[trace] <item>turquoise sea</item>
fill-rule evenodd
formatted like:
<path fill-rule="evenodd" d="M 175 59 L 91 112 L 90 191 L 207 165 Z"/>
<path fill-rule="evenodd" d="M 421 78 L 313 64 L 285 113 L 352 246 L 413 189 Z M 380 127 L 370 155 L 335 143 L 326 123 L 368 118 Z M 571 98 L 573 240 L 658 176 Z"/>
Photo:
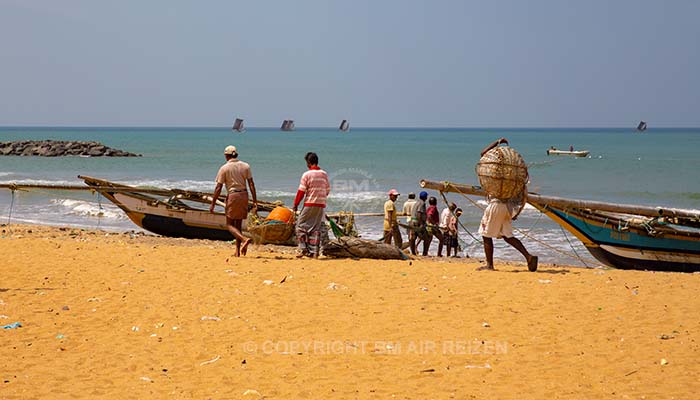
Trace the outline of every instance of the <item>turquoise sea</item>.
<path fill-rule="evenodd" d="M 653 205 L 700 210 L 700 156 L 700 128 L 651 128 L 641 134 L 631 128 L 559 129 L 431 129 L 425 128 L 357 129 L 342 133 L 333 128 L 298 128 L 293 132 L 282 132 L 275 128 L 249 128 L 243 135 L 226 128 L 50 128 L 0 127 L 0 141 L 29 140 L 95 140 L 112 147 L 144 155 L 138 158 L 24 157 L 0 157 L 0 182 L 71 184 L 81 184 L 76 175 L 88 175 L 128 184 L 212 191 L 217 168 L 224 162 L 223 148 L 231 143 L 238 147 L 241 159 L 250 163 L 260 198 L 291 203 L 301 175 L 306 169 L 303 157 L 307 151 L 315 151 L 333 183 L 329 211 L 381 212 L 387 189 L 397 188 L 402 194 L 397 203 L 402 204 L 408 192 L 420 192 L 418 182 L 422 179 L 478 184 L 474 169 L 483 147 L 499 137 L 506 137 L 529 165 L 531 191 L 549 195 L 623 203 Z M 0 223 L 20 222 L 102 228 L 121 231 L 137 229 L 122 212 L 107 201 L 89 193 L 45 191 L 16 192 L 0 189 Z M 578 241 L 536 210 L 528 207 L 515 223 L 526 246 L 544 262 L 578 265 L 597 265 Z M 466 211 L 461 222 L 475 236 L 482 210 L 468 200 L 456 194 L 448 197 Z M 376 238 L 381 237 L 381 217 L 358 218 L 357 225 L 363 237 Z M 548 157 L 545 150 L 550 147 L 591 151 L 589 158 Z M 463 247 L 471 257 L 482 257 L 482 248 L 467 232 L 462 231 Z M 519 260 L 519 254 L 501 243 L 496 250 L 497 258 Z M 485 204 L 481 198 L 472 198 L 479 205 Z"/>

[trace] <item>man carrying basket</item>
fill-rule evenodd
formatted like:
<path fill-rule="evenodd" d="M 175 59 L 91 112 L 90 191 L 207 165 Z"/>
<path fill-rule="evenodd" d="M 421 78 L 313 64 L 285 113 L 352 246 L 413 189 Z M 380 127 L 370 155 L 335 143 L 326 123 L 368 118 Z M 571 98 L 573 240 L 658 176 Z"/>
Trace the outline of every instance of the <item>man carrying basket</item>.
<path fill-rule="evenodd" d="M 529 271 L 537 271 L 538 257 L 530 254 L 519 239 L 515 238 L 513 234 L 512 220 L 516 219 L 517 215 L 514 216 L 508 202 L 512 197 L 503 199 L 498 197 L 498 194 L 494 192 L 490 193 L 482 181 L 482 186 L 489 194 L 488 198 L 489 202 L 487 207 L 484 212 L 480 225 L 479 232 L 482 236 L 486 261 L 486 265 L 477 269 L 479 270 L 495 270 L 493 260 L 494 245 L 493 244 L 493 238 L 501 238 L 520 252 L 526 259 Z M 481 181 L 483 177 L 478 171 L 482 164 L 488 164 L 489 162 L 485 160 L 484 156 L 500 144 L 508 144 L 507 139 L 501 138 L 486 147 L 481 153 L 482 160 L 477 166 L 477 172 Z M 525 169 L 525 176 L 520 195 L 525 197 L 526 193 L 527 173 Z M 522 158 L 513 151 L 514 154 L 521 159 Z M 499 157 L 493 157 L 500 161 Z"/>

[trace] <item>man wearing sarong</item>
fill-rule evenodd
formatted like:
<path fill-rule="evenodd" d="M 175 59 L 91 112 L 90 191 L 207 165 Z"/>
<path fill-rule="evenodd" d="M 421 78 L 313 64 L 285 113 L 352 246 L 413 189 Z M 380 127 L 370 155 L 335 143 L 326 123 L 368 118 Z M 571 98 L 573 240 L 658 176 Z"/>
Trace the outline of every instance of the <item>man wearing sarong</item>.
<path fill-rule="evenodd" d="M 391 244 L 393 239 L 395 246 L 401 249 L 403 244 L 403 240 L 399 228 L 397 218 L 397 213 L 395 203 L 400 193 L 395 189 L 391 189 L 388 193 L 389 198 L 384 205 L 384 224 L 383 228 L 384 236 L 384 244 Z"/>
<path fill-rule="evenodd" d="M 317 259 L 329 237 L 325 220 L 325 213 L 326 201 L 330 190 L 330 186 L 327 173 L 318 166 L 318 156 L 312 152 L 308 152 L 305 157 L 308 169 L 302 176 L 293 207 L 295 215 L 299 205 L 303 201 L 303 207 L 297 219 L 296 226 L 296 232 L 299 245 L 299 253 L 297 257 L 309 256 Z"/>
<path fill-rule="evenodd" d="M 402 215 L 406 216 L 406 225 L 409 225 L 411 220 L 412 211 L 415 206 L 416 202 L 416 198 L 415 193 L 412 192 L 408 194 L 408 200 L 403 204 Z M 409 239 L 411 235 L 411 228 L 406 226 L 406 231 Z"/>
<path fill-rule="evenodd" d="M 227 146 L 224 151 L 226 162 L 219 170 L 216 177 L 216 185 L 209 212 L 213 213 L 218 198 L 224 185 L 226 186 L 227 193 L 225 206 L 226 220 L 227 228 L 234 238 L 236 247 L 235 256 L 246 255 L 248 246 L 251 239 L 245 237 L 242 233 L 242 221 L 247 218 L 248 212 L 248 192 L 246 188 L 246 182 L 250 189 L 253 201 L 253 212 L 257 212 L 257 199 L 255 187 L 251 171 L 249 164 L 239 160 L 237 150 L 235 146 Z"/>
<path fill-rule="evenodd" d="M 519 251 L 526 259 L 529 270 L 533 272 L 537 270 L 538 257 L 530 254 L 519 239 L 514 237 L 512 224 L 513 216 L 512 211 L 507 202 L 508 199 L 501 199 L 488 197 L 488 205 L 484 212 L 480 225 L 479 232 L 482 236 L 486 260 L 486 265 L 477 269 L 482 270 L 494 270 L 493 255 L 494 247 L 493 242 L 493 238 L 502 238 L 510 245 Z M 489 151 L 502 143 L 508 144 L 507 139 L 502 138 L 487 146 L 481 153 L 481 158 Z"/>
<path fill-rule="evenodd" d="M 440 220 L 439 227 L 443 237 L 443 241 L 440 242 L 439 247 L 446 246 L 446 256 L 450 257 L 451 252 L 452 248 L 452 233 L 449 226 L 451 218 L 452 218 L 457 207 L 456 203 L 450 203 L 450 205 L 441 212 L 440 216 Z M 441 253 L 440 248 L 438 251 L 439 255 Z M 457 252 L 455 248 L 455 256 Z"/>
<path fill-rule="evenodd" d="M 416 247 L 419 240 L 424 240 L 426 235 L 426 224 L 427 218 L 425 201 L 428 199 L 428 193 L 424 191 L 419 193 L 419 199 L 415 204 L 412 210 L 411 216 L 411 220 L 409 223 L 410 230 L 409 238 L 410 250 L 412 255 L 416 255 L 417 253 Z M 427 249 L 424 243 L 424 251 Z"/>

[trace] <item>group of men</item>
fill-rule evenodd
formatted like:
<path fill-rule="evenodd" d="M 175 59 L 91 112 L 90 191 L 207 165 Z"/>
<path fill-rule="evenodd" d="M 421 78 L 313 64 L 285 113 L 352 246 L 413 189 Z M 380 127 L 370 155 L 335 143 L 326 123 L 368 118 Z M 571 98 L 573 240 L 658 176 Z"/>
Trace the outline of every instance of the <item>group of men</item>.
<path fill-rule="evenodd" d="M 294 216 L 303 200 L 303 207 L 296 220 L 295 230 L 299 246 L 299 253 L 296 257 L 307 257 L 318 258 L 321 253 L 323 245 L 329 238 L 325 224 L 325 210 L 327 198 L 330 191 L 330 185 L 327 173 L 318 166 L 318 156 L 312 152 L 308 152 L 305 157 L 308 170 L 302 175 L 293 207 Z M 227 192 L 225 207 L 226 221 L 227 228 L 235 239 L 235 257 L 245 256 L 251 240 L 242 234 L 242 221 L 247 218 L 249 210 L 249 202 L 247 186 L 250 190 L 253 202 L 250 212 L 257 213 L 257 197 L 254 182 L 249 164 L 238 159 L 238 152 L 235 146 L 227 146 L 224 151 L 226 162 L 219 170 L 215 179 L 216 185 L 209 212 L 214 212 L 219 196 L 225 185 Z"/>
<path fill-rule="evenodd" d="M 404 247 L 398 220 L 399 215 L 405 216 L 410 250 L 413 255 L 417 255 L 417 246 L 423 242 L 422 256 L 427 256 L 433 237 L 438 240 L 437 256 L 442 258 L 442 249 L 446 246 L 446 257 L 457 257 L 460 250 L 458 235 L 458 220 L 463 211 L 452 203 L 440 213 L 437 207 L 437 199 L 424 191 L 420 192 L 417 200 L 414 193 L 409 193 L 401 213 L 397 211 L 395 203 L 400 195 L 397 190 L 391 189 L 388 193 L 389 198 L 384 205 L 384 242 L 388 244 L 394 243 L 399 249 Z M 296 216 L 300 203 L 304 206 L 296 219 L 296 235 L 299 245 L 298 257 L 318 258 L 328 237 L 328 231 L 325 222 L 325 206 L 331 189 L 327 173 L 319 167 L 317 154 L 310 152 L 304 155 L 308 170 L 302 175 L 292 210 Z M 242 235 L 242 221 L 247 218 L 249 211 L 257 213 L 257 196 L 254 182 L 249 164 L 239 160 L 237 147 L 228 145 L 224 150 L 226 162 L 219 170 L 216 177 L 216 186 L 209 210 L 213 213 L 224 185 L 227 192 L 225 207 L 227 229 L 235 239 L 235 256 L 246 255 L 251 239 Z M 537 270 L 538 257 L 530 254 L 519 240 L 513 236 L 510 210 L 503 200 L 490 199 L 484 214 L 478 231 L 482 235 L 487 265 L 480 269 L 493 270 L 493 238 L 502 238 L 525 257 L 530 271 Z M 502 143 L 508 143 L 504 137 L 484 148 L 481 155 Z M 249 210 L 248 188 L 252 197 L 252 208 Z"/>
<path fill-rule="evenodd" d="M 420 199 L 416 200 L 415 193 L 409 193 L 408 199 L 404 204 L 400 215 L 406 217 L 405 229 L 408 235 L 410 251 L 413 255 L 417 255 L 417 247 L 422 240 L 423 246 L 422 256 L 427 256 L 433 238 L 438 239 L 438 247 L 437 256 L 442 258 L 442 249 L 446 247 L 446 257 L 457 257 L 459 252 L 458 227 L 458 219 L 462 214 L 462 210 L 452 203 L 440 213 L 437 207 L 437 199 L 433 197 L 428 198 L 428 193 L 423 191 L 418 195 Z M 400 195 L 397 190 L 391 189 L 388 193 L 389 198 L 384 205 L 384 243 L 389 244 L 393 242 L 395 246 L 403 249 L 404 245 L 398 222 L 398 213 L 395 203 Z"/>

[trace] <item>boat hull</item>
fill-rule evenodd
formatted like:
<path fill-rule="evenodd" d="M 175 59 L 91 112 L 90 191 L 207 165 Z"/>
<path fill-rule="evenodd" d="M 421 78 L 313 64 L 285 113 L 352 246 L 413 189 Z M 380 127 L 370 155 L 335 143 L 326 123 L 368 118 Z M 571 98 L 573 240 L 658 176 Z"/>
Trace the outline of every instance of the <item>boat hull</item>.
<path fill-rule="evenodd" d="M 585 246 L 592 256 L 604 264 L 618 269 L 668 271 L 679 272 L 700 272 L 700 239 L 695 235 L 684 235 L 652 234 L 643 229 L 617 225 L 611 222 L 600 221 L 576 210 L 566 210 L 534 204 L 539 209 L 577 237 Z"/>
<path fill-rule="evenodd" d="M 226 216 L 222 213 L 211 213 L 204 211 L 185 209 L 180 209 L 162 202 L 154 202 L 147 198 L 143 198 L 137 194 L 127 193 L 118 193 L 102 192 L 106 197 L 123 210 L 134 223 L 144 229 L 163 236 L 199 239 L 226 240 L 233 240 L 233 236 L 229 232 L 226 225 Z M 245 221 L 243 221 L 243 228 L 245 231 Z"/>
<path fill-rule="evenodd" d="M 176 218 L 165 217 L 157 215 L 147 214 L 141 220 L 140 226 L 144 229 L 159 235 L 171 237 L 177 237 L 193 239 L 204 239 L 229 241 L 234 239 L 228 230 L 216 228 L 193 226 L 186 224 L 182 219 Z"/>
<path fill-rule="evenodd" d="M 552 150 L 551 149 L 547 150 L 547 155 L 561 155 L 577 157 L 586 157 L 589 155 L 589 151 L 572 151 L 556 150 Z"/>

